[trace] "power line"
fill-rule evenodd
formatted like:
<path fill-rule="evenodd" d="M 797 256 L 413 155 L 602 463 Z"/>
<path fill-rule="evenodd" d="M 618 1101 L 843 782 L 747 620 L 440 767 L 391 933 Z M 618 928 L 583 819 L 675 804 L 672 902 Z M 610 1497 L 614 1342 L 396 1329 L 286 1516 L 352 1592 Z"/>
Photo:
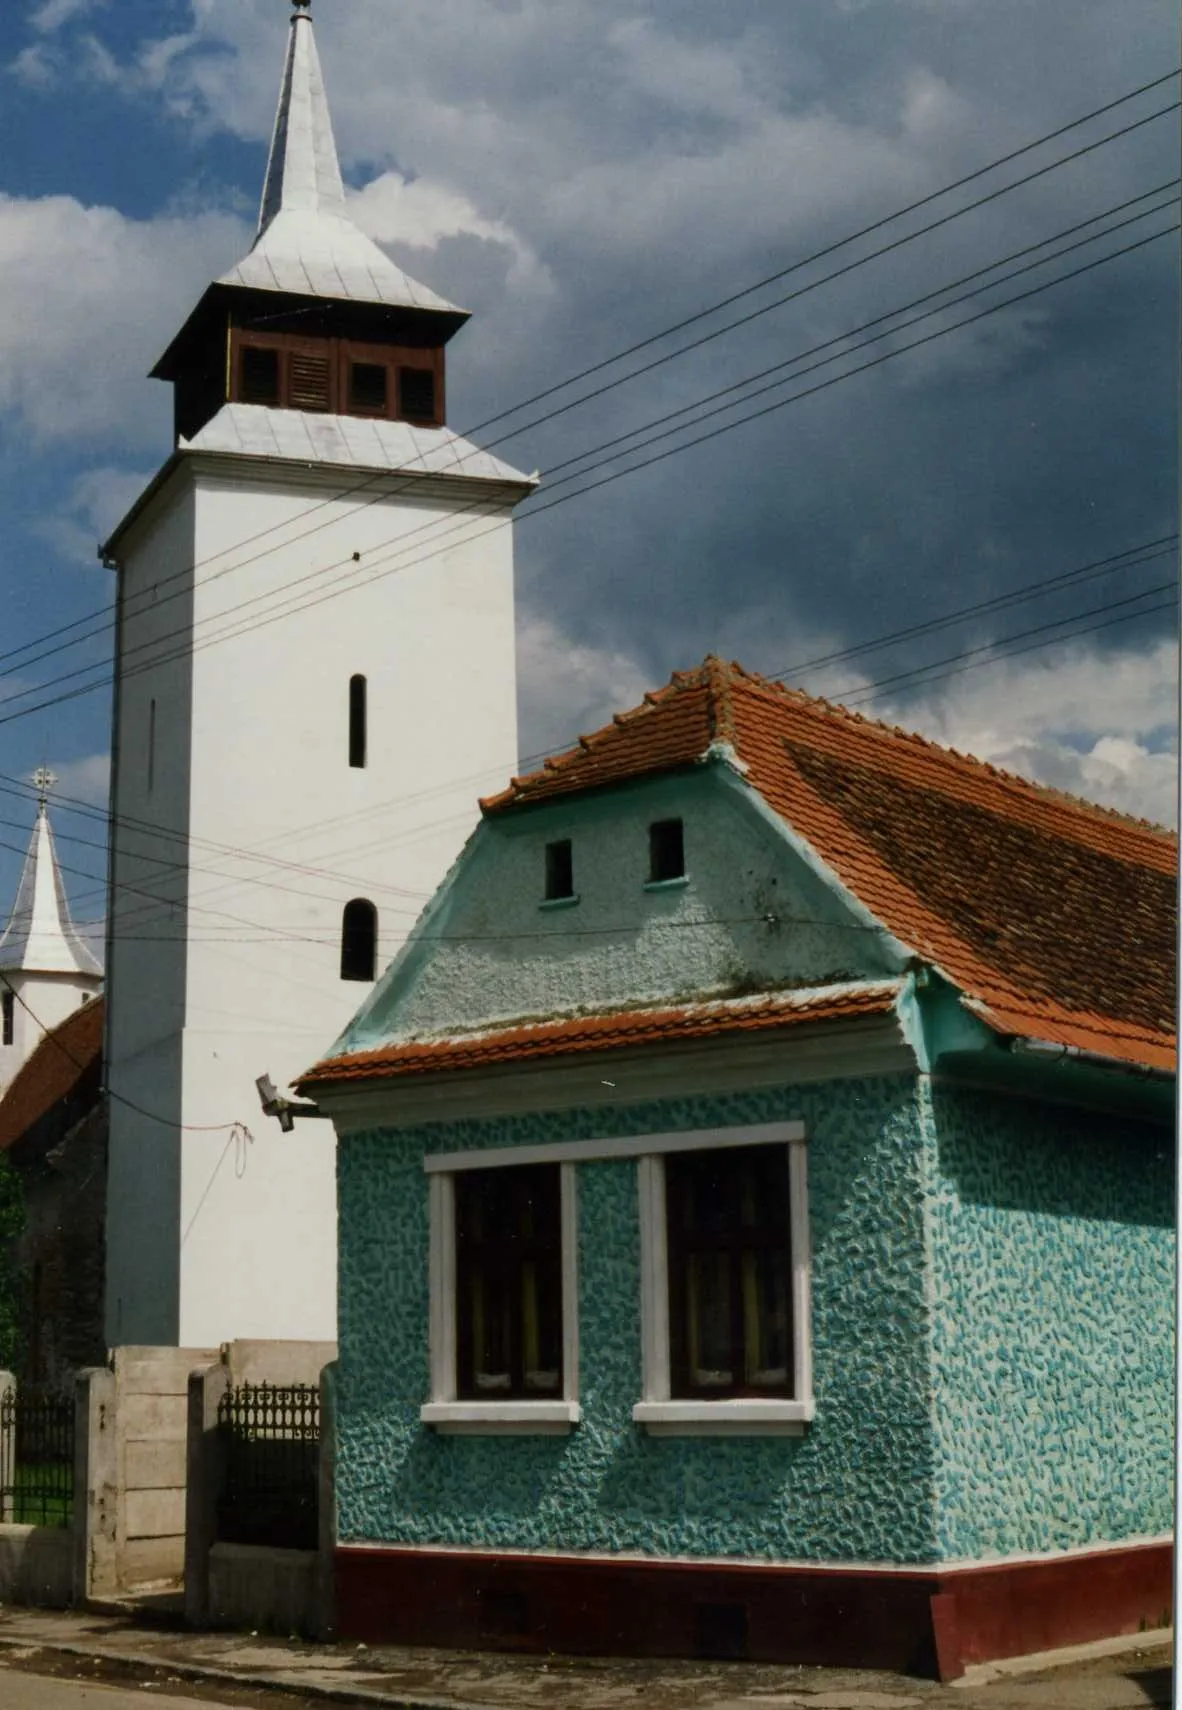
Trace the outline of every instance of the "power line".
<path fill-rule="evenodd" d="M 1088 123 L 1179 77 L 1177 68 L 1008 153 L 840 239 L 710 306 L 592 365 L 516 405 L 476 424 L 469 432 L 478 432 L 620 362 L 744 299 L 919 210 Z"/>
<path fill-rule="evenodd" d="M 833 243 L 766 278 L 619 353 L 478 424 L 465 432 L 473 433 L 521 411 L 542 398 L 558 392 L 698 322 L 882 228 L 1070 132 L 1177 77 L 1176 72 L 1154 80 L 1002 157 Z M 498 444 L 574 408 L 666 362 L 681 356 L 751 320 L 810 292 L 994 200 L 1139 129 L 1178 108 L 1175 102 L 1127 125 L 973 202 L 810 284 L 707 336 L 621 378 L 492 442 Z M 70 632 L 97 617 L 106 620 L 90 632 L 23 663 L 21 669 L 61 651 L 77 646 L 112 627 L 113 620 L 105 607 L 0 656 L 0 663 L 16 658 L 44 641 Z M 316 529 L 304 531 L 236 565 L 232 565 L 217 573 L 218 577 L 255 562 L 335 523 L 334 517 Z M 308 507 L 300 516 L 311 515 L 340 498 L 352 496 L 373 486 L 380 477 L 370 477 Z M 198 568 L 241 548 L 237 544 L 172 574 L 153 586 L 157 598 L 160 589 L 175 581 L 185 579 Z M 291 527 L 299 516 L 252 535 L 240 545 L 249 545 Z M 369 502 L 379 502 L 387 494 L 379 493 Z M 328 568 L 337 568 L 344 559 Z"/>
<path fill-rule="evenodd" d="M 920 689 L 966 672 L 1063 642 L 1078 640 L 1084 636 L 1109 629 L 1161 611 L 1176 610 L 1177 600 L 1176 596 L 1139 611 L 1118 615 L 1070 632 L 1061 636 L 1053 636 L 1001 654 L 971 660 L 917 684 Z M 880 685 L 869 685 L 843 699 L 842 704 L 851 708 L 879 697 Z M 1176 590 L 1177 583 L 1164 585 Z"/>
<path fill-rule="evenodd" d="M 1065 238 L 1137 204 L 1176 188 L 1181 180 L 1175 179 L 1127 200 L 947 283 L 895 308 L 771 365 L 609 440 L 601 446 L 589 449 L 551 467 L 549 476 L 583 462 L 603 450 L 627 441 L 736 393 L 745 393 L 726 408 L 731 408 L 774 388 L 764 387 L 754 393 L 748 390 L 761 380 L 795 366 L 809 357 L 841 345 L 871 329 L 892 321 L 925 303 L 930 303 L 1021 258 L 1060 242 Z M 1175 196 L 1050 254 L 1043 256 L 994 280 L 988 280 L 974 289 L 880 335 L 887 336 L 946 310 L 1087 245 L 1102 241 L 1119 231 L 1177 205 L 1179 199 Z M 828 364 L 818 362 L 802 372 L 807 373 Z M 840 351 L 826 361 L 837 361 L 848 352 Z M 788 375 L 776 384 L 787 384 L 798 375 Z M 721 411 L 712 411 L 697 419 L 704 420 Z M 697 423 L 684 423 L 686 430 Z"/>
<path fill-rule="evenodd" d="M 562 495 L 545 503 L 523 511 L 519 520 L 523 522 L 620 479 L 702 444 L 749 423 L 814 395 L 844 381 L 954 332 L 976 323 L 1020 302 L 1026 301 L 1046 291 L 1141 249 L 1178 229 L 1176 223 L 1136 242 L 1125 245 L 1105 255 L 989 306 L 948 326 L 940 327 L 925 336 L 911 341 L 806 389 L 715 428 L 709 432 L 679 444 Z M 289 601 L 286 609 L 265 613 L 254 620 L 207 636 L 199 642 L 189 644 L 187 631 L 175 631 L 142 645 L 131 652 L 146 651 L 185 634 L 187 643 L 170 654 L 157 653 L 138 664 L 120 671 L 120 680 L 126 680 L 148 670 L 154 670 L 200 651 L 206 647 L 249 634 L 282 618 L 313 609 L 326 602 L 404 569 L 421 566 L 449 547 L 440 547 L 404 565 L 396 564 L 376 573 L 371 570 L 364 581 L 354 581 L 352 587 L 331 587 L 312 598 L 291 604 L 288 589 L 280 597 Z M 66 702 L 104 687 L 112 681 L 112 676 L 108 675 L 60 695 L 1 717 L 1 725 Z M 621 455 L 633 455 L 636 450 L 645 449 L 642 445 L 627 452 L 607 456 L 598 463 L 566 479 L 579 480 L 612 462 L 616 462 Z M 708 412 L 676 432 L 687 431 L 716 415 L 721 414 L 738 406 L 731 404 Z M 952 304 L 945 304 L 918 317 L 911 324 L 945 313 Z M 312 571 L 289 586 L 294 587 L 305 581 L 322 578 L 324 571 Z M 37 686 L 43 689 L 83 673 L 76 671 Z M 866 348 L 888 334 L 878 334 L 844 355 L 856 354 L 857 348 Z M 386 554 L 387 558 L 401 556 L 407 549 L 401 541 L 392 554 Z M 238 607 L 220 615 L 209 622 L 222 621 L 244 607 Z M 670 436 L 662 432 L 648 443 L 653 443 Z M 984 271 L 995 271 L 1005 262 L 997 262 Z M 992 282 L 993 288 L 1005 282 L 1005 276 Z M 811 370 L 806 370 L 790 378 L 798 379 Z M 473 538 L 479 538 L 488 530 L 480 530 Z M 87 670 L 102 669 L 97 666 L 82 668 Z M 949 287 L 945 288 L 934 295 L 943 295 Z M 882 318 L 895 318 L 900 311 L 895 311 L 892 316 Z M 503 526 L 499 518 L 494 528 Z M 257 603 L 259 597 L 243 605 Z M 37 693 L 36 688 L 21 693 Z M 1029 268 L 1021 268 L 1017 273 L 1026 272 Z M 980 294 L 972 291 L 968 296 Z M 1109 235 L 1101 232 L 1098 237 Z M 828 365 L 822 362 L 818 367 Z M 590 451 L 586 456 L 595 455 Z M 608 446 L 616 442 L 608 441 Z"/>
<path fill-rule="evenodd" d="M 1162 536 L 983 601 L 960 607 L 927 621 L 796 663 L 772 675 L 782 679 L 836 663 L 1022 603 L 1042 598 L 1097 577 L 1145 567 L 1171 552 L 1177 534 Z M 372 878 L 354 878 L 324 864 L 296 863 L 284 858 L 201 839 L 192 840 L 230 858 L 258 862 L 268 867 L 375 889 Z M 177 873 L 195 869 L 221 881 L 218 890 L 244 883 L 268 885 L 267 878 L 250 874 L 225 874 L 197 867 L 188 860 L 170 860 L 141 853 L 134 857 Z M 120 825 L 166 842 L 188 842 L 183 834 L 127 816 L 120 816 Z M 379 803 L 364 811 L 368 818 L 440 792 L 440 786 L 429 791 L 416 792 Z M 59 797 L 70 811 L 95 819 L 107 819 L 99 810 L 75 797 Z M 467 818 L 467 814 L 414 827 L 409 837 L 431 834 L 446 824 L 456 824 Z M 23 800 L 33 799 L 31 788 L 22 780 L 9 778 L 6 792 Z M 381 885 L 376 888 L 421 903 L 427 901 L 427 894 Z M 521 757 L 517 769 L 525 770 L 561 748 Z M 348 853 L 356 856 L 373 847 L 390 847 L 391 839 L 386 835 L 370 845 L 350 846 Z M 145 910 L 157 909 L 170 901 L 166 895 L 152 897 Z M 98 841 L 76 838 L 60 832 L 58 838 L 100 848 Z M 327 823 L 335 827 L 340 821 L 315 821 L 303 829 L 314 831 Z M 933 669 L 942 662 L 938 661 L 927 667 L 916 667 L 916 672 Z M 487 778 L 483 772 L 472 776 L 474 784 Z M 1069 614 L 1061 622 L 1078 621 Z"/>
<path fill-rule="evenodd" d="M 239 1121 L 214 1125 L 199 1125 L 185 1124 L 161 1117 L 147 1110 L 104 1085 L 100 1089 L 110 1100 L 159 1125 L 184 1132 L 205 1133 L 221 1133 L 229 1129 L 231 1140 L 239 1133 L 249 1140 L 254 1139 L 247 1126 Z M 38 1028 L 44 1038 L 52 1040 L 55 1047 L 81 1074 L 89 1065 L 83 1063 L 71 1052 L 58 1035 L 57 1030 L 48 1028 L 34 1012 L 20 991 L 15 988 L 4 973 L 0 971 L 0 983 Z"/>
<path fill-rule="evenodd" d="M 603 395 L 760 318 L 773 310 L 798 300 L 821 286 L 831 283 L 874 260 L 892 252 L 1050 173 L 1179 109 L 1180 103 L 1175 102 L 1029 174 L 874 251 L 731 322 L 672 352 L 660 357 L 597 389 L 526 424 L 522 427 L 489 442 L 487 450 Z"/>

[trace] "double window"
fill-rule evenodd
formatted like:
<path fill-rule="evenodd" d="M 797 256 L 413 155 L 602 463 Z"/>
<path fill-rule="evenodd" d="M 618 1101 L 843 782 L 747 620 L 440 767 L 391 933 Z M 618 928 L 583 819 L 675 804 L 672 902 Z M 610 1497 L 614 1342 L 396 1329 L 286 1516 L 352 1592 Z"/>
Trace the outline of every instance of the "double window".
<path fill-rule="evenodd" d="M 634 1159 L 638 1168 L 643 1370 L 633 1420 L 654 1434 L 797 1434 L 812 1417 L 807 1189 L 802 1125 L 783 1123 L 754 1128 L 570 1143 L 430 1158 L 432 1398 L 422 1410 L 423 1421 L 444 1430 L 567 1431 L 579 1420 L 576 1174 L 609 1160 Z"/>
<path fill-rule="evenodd" d="M 236 401 L 268 407 L 402 420 L 425 426 L 442 425 L 442 353 L 434 350 L 354 343 L 340 338 L 311 338 L 282 333 L 264 334 L 235 332 L 232 396 Z"/>

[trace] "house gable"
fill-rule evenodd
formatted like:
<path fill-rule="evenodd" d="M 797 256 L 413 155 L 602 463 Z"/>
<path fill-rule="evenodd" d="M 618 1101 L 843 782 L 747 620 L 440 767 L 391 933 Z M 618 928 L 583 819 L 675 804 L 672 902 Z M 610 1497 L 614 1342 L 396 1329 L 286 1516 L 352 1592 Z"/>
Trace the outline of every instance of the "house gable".
<path fill-rule="evenodd" d="M 714 761 L 483 822 L 408 945 L 333 1051 L 333 1056 L 411 1040 L 457 1035 L 509 1020 L 569 1015 L 891 979 L 904 970 L 909 953 L 854 900 L 725 760 Z M 677 819 L 683 825 L 685 878 L 651 881 L 650 827 Z M 547 846 L 570 842 L 572 896 L 545 898 Z"/>

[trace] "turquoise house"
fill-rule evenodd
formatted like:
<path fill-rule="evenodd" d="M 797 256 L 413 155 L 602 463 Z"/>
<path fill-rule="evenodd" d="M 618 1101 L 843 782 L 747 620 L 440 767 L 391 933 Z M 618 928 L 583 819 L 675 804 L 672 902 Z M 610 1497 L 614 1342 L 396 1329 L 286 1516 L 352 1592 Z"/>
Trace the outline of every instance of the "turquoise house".
<path fill-rule="evenodd" d="M 302 1092 L 332 1118 L 339 1137 L 339 1362 L 336 1391 L 339 1630 L 354 1639 L 895 1666 L 953 1677 L 971 1662 L 1162 1624 L 1169 1617 L 1173 1406 L 1174 838 L 709 659 L 496 798 L 408 944 Z"/>

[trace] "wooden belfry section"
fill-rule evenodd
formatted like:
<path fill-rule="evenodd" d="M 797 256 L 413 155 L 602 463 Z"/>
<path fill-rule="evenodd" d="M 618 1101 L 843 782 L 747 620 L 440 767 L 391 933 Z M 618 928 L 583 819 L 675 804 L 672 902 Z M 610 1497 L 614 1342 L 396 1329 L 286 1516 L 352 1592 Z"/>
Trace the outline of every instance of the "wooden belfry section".
<path fill-rule="evenodd" d="M 256 243 L 244 261 L 211 285 L 152 373 L 175 385 L 175 436 L 190 440 L 227 403 L 437 426 L 445 425 L 445 346 L 469 316 L 408 276 L 351 222 L 348 211 L 309 11 L 300 2 L 292 20 L 290 44 Z"/>

